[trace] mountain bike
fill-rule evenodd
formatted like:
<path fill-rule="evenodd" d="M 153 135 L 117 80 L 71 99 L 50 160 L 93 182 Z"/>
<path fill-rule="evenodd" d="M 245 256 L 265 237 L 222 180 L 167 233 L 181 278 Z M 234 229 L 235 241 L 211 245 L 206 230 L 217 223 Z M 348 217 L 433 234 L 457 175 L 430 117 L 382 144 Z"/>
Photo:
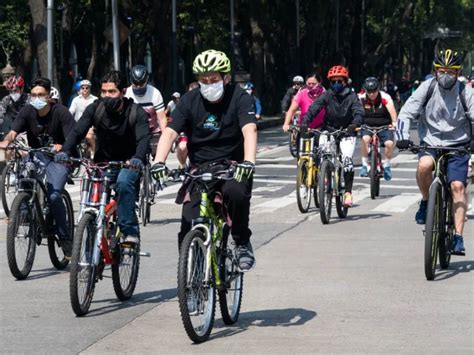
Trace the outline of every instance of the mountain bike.
<path fill-rule="evenodd" d="M 221 313 L 225 324 L 234 324 L 238 319 L 241 305 L 243 289 L 243 273 L 239 271 L 235 244 L 228 241 L 230 228 L 225 222 L 225 209 L 222 201 L 216 202 L 215 197 L 221 195 L 212 193 L 209 184 L 214 182 L 232 179 L 234 167 L 213 173 L 207 172 L 200 174 L 185 173 L 186 178 L 191 180 L 199 188 L 201 196 L 200 209 L 200 217 L 194 220 L 192 230 L 185 235 L 180 248 L 178 268 L 178 297 L 181 316 L 186 333 L 193 342 L 198 343 L 206 341 L 209 337 L 214 323 L 216 296 L 216 289 L 218 294 Z"/>
<path fill-rule="evenodd" d="M 320 139 L 320 147 L 321 161 L 319 173 L 319 199 L 320 217 L 323 224 L 328 224 L 330 220 L 332 205 L 332 201 L 334 196 L 337 213 L 340 218 L 344 218 L 347 216 L 348 208 L 343 206 L 343 201 L 345 189 L 344 174 L 344 166 L 342 160 L 342 154 L 340 148 L 340 140 L 347 135 L 346 129 L 339 129 L 331 132 L 325 131 L 321 132 Z"/>
<path fill-rule="evenodd" d="M 116 221 L 117 215 L 117 196 L 114 192 L 112 184 L 107 172 L 113 169 L 119 169 L 129 167 L 125 163 L 113 161 L 106 163 L 95 163 L 86 159 L 70 159 L 74 162 L 79 163 L 86 169 L 81 181 L 81 191 L 80 214 L 73 245 L 69 285 L 71 306 L 76 316 L 83 316 L 88 312 L 92 301 L 96 282 L 103 279 L 103 272 L 106 265 L 111 265 L 113 286 L 116 296 L 121 300 L 127 300 L 133 295 L 138 277 L 140 256 L 149 256 L 149 254 L 140 253 L 140 245 L 125 243 Z"/>
<path fill-rule="evenodd" d="M 151 207 L 155 202 L 155 198 L 158 191 L 162 189 L 162 188 L 159 182 L 152 178 L 150 168 L 151 170 L 151 164 L 148 158 L 146 162 L 142 171 L 142 175 L 140 180 L 140 184 L 138 212 L 141 219 L 144 227 L 150 222 L 151 211 Z"/>
<path fill-rule="evenodd" d="M 423 145 L 414 145 L 409 148 L 413 153 L 430 150 L 436 152 L 434 175 L 434 181 L 430 184 L 425 227 L 424 264 L 425 275 L 427 280 L 433 280 L 436 272 L 437 258 L 439 257 L 440 269 L 446 269 L 449 267 L 453 243 L 453 238 L 455 231 L 453 211 L 453 202 L 450 187 L 447 181 L 447 173 L 448 157 L 455 155 L 459 155 L 470 154 L 469 149 L 462 147 L 443 147 Z"/>
<path fill-rule="evenodd" d="M 388 125 L 379 127 L 372 127 L 364 125 L 360 128 L 369 131 L 372 135 L 369 144 L 370 168 L 369 174 L 370 182 L 370 191 L 371 199 L 374 199 L 379 196 L 380 188 L 380 180 L 384 175 L 384 169 L 381 156 L 380 149 L 380 144 L 379 133 L 392 128 Z"/>
<path fill-rule="evenodd" d="M 300 212 L 305 213 L 309 210 L 312 194 L 314 197 L 314 201 L 317 208 L 319 207 L 318 192 L 319 155 L 315 149 L 315 143 L 316 135 L 318 131 L 309 129 L 306 134 L 301 134 L 299 141 L 299 151 L 296 182 L 296 188 L 297 204 Z M 294 127 L 291 125 L 290 129 Z"/>
<path fill-rule="evenodd" d="M 64 269 L 69 262 L 64 255 L 61 245 L 61 240 L 57 234 L 55 223 L 50 207 L 45 180 L 45 168 L 37 158 L 37 154 L 52 154 L 49 148 L 43 148 L 33 149 L 12 143 L 8 148 L 28 154 L 18 163 L 18 192 L 12 203 L 7 231 L 7 257 L 10 270 L 13 276 L 18 279 L 25 279 L 29 274 L 33 265 L 37 246 L 41 245 L 43 238 L 46 238 L 51 262 L 58 269 Z M 74 214 L 72 202 L 68 192 L 64 189 L 61 194 L 66 210 L 66 219 L 68 234 L 71 239 L 74 234 Z M 72 179 L 67 182 L 72 184 Z"/>

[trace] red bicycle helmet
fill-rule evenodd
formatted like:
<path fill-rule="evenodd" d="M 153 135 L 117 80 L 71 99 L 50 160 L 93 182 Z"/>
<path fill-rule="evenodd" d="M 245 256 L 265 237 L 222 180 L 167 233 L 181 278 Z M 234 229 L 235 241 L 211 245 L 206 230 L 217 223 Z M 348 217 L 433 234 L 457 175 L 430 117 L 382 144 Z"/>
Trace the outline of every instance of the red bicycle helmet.
<path fill-rule="evenodd" d="M 12 76 L 5 82 L 5 86 L 8 91 L 12 91 L 15 90 L 16 87 L 21 88 L 25 86 L 25 82 L 23 78 L 20 76 Z"/>
<path fill-rule="evenodd" d="M 349 72 L 347 68 L 343 66 L 339 65 L 335 66 L 334 66 L 328 71 L 327 78 L 330 79 L 334 77 L 340 77 L 349 78 Z"/>

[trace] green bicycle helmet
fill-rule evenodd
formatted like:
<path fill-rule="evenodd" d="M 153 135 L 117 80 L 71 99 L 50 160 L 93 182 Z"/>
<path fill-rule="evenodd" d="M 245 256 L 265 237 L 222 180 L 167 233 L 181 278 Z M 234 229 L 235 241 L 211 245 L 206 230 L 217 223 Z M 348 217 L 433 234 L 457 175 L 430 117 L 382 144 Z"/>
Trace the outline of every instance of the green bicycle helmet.
<path fill-rule="evenodd" d="M 230 73 L 231 69 L 231 64 L 228 58 L 224 52 L 218 51 L 210 49 L 203 52 L 196 56 L 193 63 L 193 74 L 202 74 L 212 72 Z"/>
<path fill-rule="evenodd" d="M 462 67 L 462 55 L 456 51 L 449 49 L 444 50 L 440 50 L 435 56 L 433 63 L 434 68 L 437 69 L 441 67 L 453 69 L 458 70 Z"/>

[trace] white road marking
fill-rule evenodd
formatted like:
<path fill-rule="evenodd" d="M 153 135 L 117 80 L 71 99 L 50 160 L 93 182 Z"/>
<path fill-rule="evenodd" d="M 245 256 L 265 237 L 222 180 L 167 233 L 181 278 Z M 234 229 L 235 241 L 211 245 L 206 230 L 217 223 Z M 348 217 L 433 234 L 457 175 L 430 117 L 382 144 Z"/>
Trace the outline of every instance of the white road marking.
<path fill-rule="evenodd" d="M 257 165 L 260 163 L 270 162 L 285 161 L 291 161 L 297 159 L 291 156 L 283 156 L 283 157 L 265 158 L 261 158 L 257 159 Z"/>
<path fill-rule="evenodd" d="M 403 193 L 393 197 L 376 207 L 371 211 L 384 212 L 391 212 L 402 213 L 407 210 L 410 206 L 418 201 L 421 197 L 419 193 Z"/>
<path fill-rule="evenodd" d="M 252 194 L 259 192 L 274 192 L 282 189 L 284 187 L 280 185 L 265 185 L 267 186 L 262 186 L 254 189 L 252 190 Z"/>

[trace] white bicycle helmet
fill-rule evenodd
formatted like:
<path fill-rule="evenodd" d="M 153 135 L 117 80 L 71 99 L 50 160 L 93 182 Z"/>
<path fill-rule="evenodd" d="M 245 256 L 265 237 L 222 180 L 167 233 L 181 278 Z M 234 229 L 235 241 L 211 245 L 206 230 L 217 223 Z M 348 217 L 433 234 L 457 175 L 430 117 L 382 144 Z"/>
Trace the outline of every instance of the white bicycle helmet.
<path fill-rule="evenodd" d="M 293 83 L 299 83 L 303 84 L 304 82 L 304 80 L 302 76 L 296 75 L 298 76 L 293 77 Z"/>
<path fill-rule="evenodd" d="M 84 86 L 88 86 L 91 87 L 91 82 L 89 80 L 85 79 L 85 80 L 80 81 L 80 87 Z"/>

